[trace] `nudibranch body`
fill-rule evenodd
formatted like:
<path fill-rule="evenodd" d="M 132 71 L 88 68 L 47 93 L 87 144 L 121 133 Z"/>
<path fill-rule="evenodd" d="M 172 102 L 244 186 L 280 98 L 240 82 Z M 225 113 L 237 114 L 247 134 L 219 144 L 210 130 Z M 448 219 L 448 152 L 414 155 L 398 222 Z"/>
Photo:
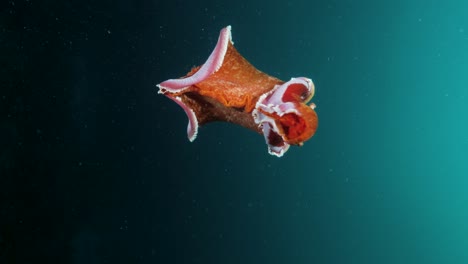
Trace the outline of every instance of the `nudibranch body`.
<path fill-rule="evenodd" d="M 287 151 L 290 145 L 301 145 L 313 135 L 317 128 L 318 118 L 314 110 L 315 104 L 306 105 L 314 95 L 314 85 L 311 79 L 300 77 L 285 82 L 259 71 L 237 52 L 233 45 L 231 37 L 231 26 L 222 29 L 216 46 L 206 62 L 201 66 L 193 68 L 186 76 L 178 79 L 170 79 L 158 84 L 159 92 L 165 95 L 182 107 L 189 119 L 187 131 L 189 140 L 192 141 L 196 138 L 199 126 L 214 121 L 222 121 L 234 123 L 256 131 L 264 135 L 270 154 L 280 157 Z"/>

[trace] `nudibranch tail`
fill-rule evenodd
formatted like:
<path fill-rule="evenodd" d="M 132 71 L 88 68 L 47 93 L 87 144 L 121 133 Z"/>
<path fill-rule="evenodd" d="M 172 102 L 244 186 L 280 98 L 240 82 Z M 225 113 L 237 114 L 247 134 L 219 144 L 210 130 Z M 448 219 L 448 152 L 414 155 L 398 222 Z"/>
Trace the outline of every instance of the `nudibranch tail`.
<path fill-rule="evenodd" d="M 227 26 L 220 31 L 220 33 L 217 44 L 205 63 L 200 68 L 195 74 L 185 78 L 167 80 L 157 85 L 159 89 L 159 93 L 165 94 L 168 93 L 179 93 L 195 84 L 203 81 L 219 69 L 223 63 L 229 42 L 232 44 L 231 26 Z M 180 97 L 166 96 L 176 102 L 180 106 L 181 106 L 187 115 L 189 120 L 187 130 L 187 136 L 191 142 L 195 140 L 197 136 L 199 124 L 197 117 L 192 109 L 183 102 Z"/>
<path fill-rule="evenodd" d="M 174 97 L 168 96 L 168 98 L 172 100 L 176 103 L 183 109 L 187 116 L 189 120 L 187 127 L 187 134 L 189 141 L 193 142 L 196 138 L 198 133 L 198 120 L 196 116 L 194 111 L 184 103 L 180 97 Z"/>
<path fill-rule="evenodd" d="M 230 42 L 232 45 L 231 26 L 227 26 L 220 31 L 220 33 L 217 44 L 205 63 L 201 67 L 196 73 L 191 76 L 185 78 L 175 79 L 170 79 L 163 82 L 157 85 L 160 89 L 160 93 L 165 93 L 166 91 L 174 93 L 182 91 L 190 86 L 200 82 L 204 80 L 219 69 L 223 63 L 224 57 Z"/>

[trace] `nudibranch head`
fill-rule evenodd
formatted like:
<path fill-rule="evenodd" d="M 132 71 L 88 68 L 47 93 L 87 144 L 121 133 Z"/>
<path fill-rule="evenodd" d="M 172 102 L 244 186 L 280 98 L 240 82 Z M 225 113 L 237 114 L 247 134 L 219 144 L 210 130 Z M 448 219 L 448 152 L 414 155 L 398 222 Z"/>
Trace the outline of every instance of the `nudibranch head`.
<path fill-rule="evenodd" d="M 313 96 L 315 91 L 314 85 L 311 79 L 301 77 L 297 78 L 293 78 L 289 81 L 281 85 L 277 85 L 270 91 L 262 95 L 257 102 L 254 110 L 252 113 L 255 123 L 260 125 L 268 145 L 270 154 L 280 157 L 286 152 L 290 145 L 300 145 L 314 135 L 318 125 L 318 117 L 314 110 L 316 104 L 307 105 Z"/>

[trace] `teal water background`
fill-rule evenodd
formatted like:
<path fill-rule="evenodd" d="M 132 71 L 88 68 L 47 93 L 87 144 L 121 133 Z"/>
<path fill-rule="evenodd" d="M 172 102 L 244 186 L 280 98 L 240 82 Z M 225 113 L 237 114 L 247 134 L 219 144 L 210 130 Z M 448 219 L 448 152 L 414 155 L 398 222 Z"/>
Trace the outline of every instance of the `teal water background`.
<path fill-rule="evenodd" d="M 0 263 L 210 263 L 329 264 L 468 263 L 468 2 L 455 0 L 337 1 L 122 1 L 15 1 L 4 2 L 0 13 Z M 262 136 L 241 127 L 225 123 L 214 123 L 201 127 L 196 142 L 190 143 L 186 137 L 187 118 L 179 106 L 157 93 L 156 84 L 166 79 L 182 76 L 193 66 L 203 63 L 215 45 L 220 29 L 231 24 L 234 43 L 239 52 L 260 70 L 284 80 L 299 76 L 312 77 L 316 87 L 314 101 L 319 118 L 318 133 L 301 147 L 292 147 L 281 159 L 269 155 Z"/>
<path fill-rule="evenodd" d="M 218 28 L 231 23 L 233 30 L 233 39 L 238 50 L 259 69 L 283 79 L 299 76 L 311 76 L 316 86 L 315 101 L 319 118 L 319 128 L 316 135 L 301 148 L 293 148 L 281 159 L 267 156 L 265 146 L 247 132 L 224 124 L 203 126 L 196 142 L 188 147 L 194 154 L 203 150 L 194 172 L 190 172 L 197 182 L 194 192 L 202 204 L 234 203 L 232 211 L 224 211 L 221 218 L 199 220 L 203 223 L 224 221 L 219 231 L 227 241 L 237 238 L 239 243 L 224 251 L 240 256 L 237 261 L 253 263 L 464 263 L 468 261 L 468 71 L 468 3 L 461 1 L 291 1 L 284 3 L 220 4 L 215 22 Z M 210 29 L 198 34 L 213 36 L 214 25 L 207 25 Z M 224 193 L 221 199 L 215 195 L 204 196 L 213 191 L 217 194 Z"/>

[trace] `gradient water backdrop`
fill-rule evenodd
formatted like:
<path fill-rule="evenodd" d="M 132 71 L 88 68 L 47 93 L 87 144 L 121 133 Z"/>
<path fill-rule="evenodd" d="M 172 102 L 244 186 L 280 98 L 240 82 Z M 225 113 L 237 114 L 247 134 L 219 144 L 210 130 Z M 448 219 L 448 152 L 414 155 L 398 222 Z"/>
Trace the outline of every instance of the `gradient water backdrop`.
<path fill-rule="evenodd" d="M 294 263 L 468 263 L 468 2 L 455 0 L 363 1 L 139 1 L 10 1 L 2 4 L 0 19 L 1 70 L 0 109 L 0 263 Z M 186 137 L 187 117 L 177 105 L 157 93 L 156 84 L 166 79 L 184 75 L 191 67 L 203 63 L 215 45 L 220 28 L 231 24 L 235 46 L 257 68 L 285 80 L 297 76 L 311 77 L 315 83 L 319 130 L 302 148 L 294 147 L 281 159 L 268 155 L 263 136 L 230 124 L 216 123 L 202 127 L 195 143 L 189 143 Z"/>

